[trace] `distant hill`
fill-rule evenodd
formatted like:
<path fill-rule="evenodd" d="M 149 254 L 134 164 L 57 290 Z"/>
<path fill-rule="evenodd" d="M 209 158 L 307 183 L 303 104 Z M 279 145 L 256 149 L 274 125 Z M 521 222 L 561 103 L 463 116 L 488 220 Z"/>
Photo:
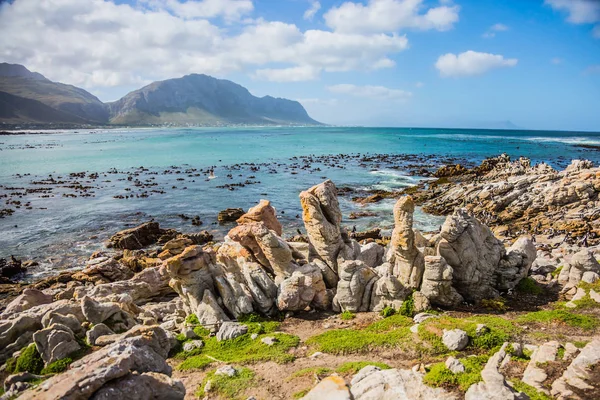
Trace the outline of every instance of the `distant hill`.
<path fill-rule="evenodd" d="M 0 124 L 34 124 L 57 123 L 79 125 L 101 125 L 108 124 L 141 126 L 154 125 L 201 125 L 208 126 L 238 124 L 265 125 L 315 125 L 319 123 L 309 117 L 302 105 L 295 101 L 267 96 L 260 98 L 253 96 L 246 88 L 227 80 L 221 80 L 205 75 L 192 74 L 179 78 L 156 82 L 132 92 L 115 102 L 105 104 L 88 92 L 75 86 L 50 81 L 40 74 L 30 71 L 22 65 L 0 63 Z"/>
<path fill-rule="evenodd" d="M 120 100 L 108 104 L 111 116 L 110 123 L 143 125 L 152 124 L 185 124 L 192 123 L 208 125 L 223 124 L 320 124 L 316 121 L 311 119 L 301 104 L 295 101 L 267 96 L 260 98 L 254 96 L 245 88 L 231 81 L 218 79 L 206 75 L 192 74 L 179 78 L 156 82 L 128 94 Z"/>

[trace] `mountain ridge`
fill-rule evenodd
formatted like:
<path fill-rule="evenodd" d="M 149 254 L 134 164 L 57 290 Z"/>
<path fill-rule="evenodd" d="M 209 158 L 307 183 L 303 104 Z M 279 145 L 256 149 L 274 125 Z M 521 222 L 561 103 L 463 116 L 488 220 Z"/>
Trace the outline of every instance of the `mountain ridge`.
<path fill-rule="evenodd" d="M 75 86 L 51 81 L 39 73 L 29 71 L 24 65 L 0 63 L 0 92 L 4 93 L 0 107 L 0 125 L 34 124 L 113 125 L 149 126 L 156 125 L 187 126 L 259 125 L 322 125 L 310 117 L 302 105 L 296 101 L 269 96 L 255 97 L 244 87 L 232 81 L 219 79 L 203 74 L 195 74 L 154 82 L 127 94 L 117 101 L 103 103 L 91 93 Z M 47 107 L 56 111 L 52 113 Z"/>

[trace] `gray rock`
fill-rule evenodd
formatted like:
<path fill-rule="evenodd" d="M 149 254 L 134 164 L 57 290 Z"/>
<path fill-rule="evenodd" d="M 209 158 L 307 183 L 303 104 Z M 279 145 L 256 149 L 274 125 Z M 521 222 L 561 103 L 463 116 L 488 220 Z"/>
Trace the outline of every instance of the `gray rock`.
<path fill-rule="evenodd" d="M 423 276 L 423 281 L 420 290 L 429 300 L 433 304 L 448 307 L 456 306 L 462 302 L 463 298 L 452 286 L 453 269 L 446 262 L 441 256 L 428 256 L 424 258 L 425 268 Z"/>
<path fill-rule="evenodd" d="M 430 318 L 437 318 L 437 315 L 436 315 L 423 312 L 417 314 L 413 317 L 413 321 L 417 324 L 419 324 L 425 321 Z"/>
<path fill-rule="evenodd" d="M 121 310 L 118 303 L 110 302 L 101 303 L 91 298 L 92 297 L 84 296 L 81 301 L 81 307 L 83 314 L 88 321 L 94 324 L 102 323 L 115 314 L 120 312 Z"/>
<path fill-rule="evenodd" d="M 40 305 L 52 303 L 53 297 L 49 295 L 45 294 L 41 291 L 33 288 L 26 288 L 21 295 L 18 296 L 8 304 L 3 312 L 0 316 L 0 319 L 4 319 L 10 315 L 16 313 L 21 312 Z"/>
<path fill-rule="evenodd" d="M 458 329 L 451 330 L 444 330 L 443 334 L 442 339 L 443 344 L 450 350 L 455 351 L 459 351 L 464 349 L 467 345 L 469 341 L 469 337 L 465 331 Z"/>
<path fill-rule="evenodd" d="M 204 342 L 201 340 L 193 340 L 191 341 L 185 342 L 183 345 L 183 350 L 187 352 L 189 352 L 196 349 L 201 348 L 204 346 Z"/>
<path fill-rule="evenodd" d="M 251 313 L 254 311 L 252 303 L 252 297 L 248 292 L 232 273 L 228 273 L 222 276 L 216 276 L 214 277 L 217 290 L 223 301 L 225 307 L 236 318 L 242 315 Z"/>
<path fill-rule="evenodd" d="M 223 375 L 231 377 L 235 376 L 237 374 L 237 370 L 233 367 L 229 365 L 225 365 L 221 367 L 220 367 L 215 371 L 215 375 Z"/>
<path fill-rule="evenodd" d="M 222 324 L 219 330 L 216 335 L 217 341 L 229 340 L 240 336 L 248 332 L 248 326 L 240 323 L 227 321 Z"/>
<path fill-rule="evenodd" d="M 586 345 L 566 369 L 561 377 L 552 383 L 551 390 L 552 395 L 559 398 L 577 398 L 574 389 L 585 390 L 592 390 L 598 387 L 598 382 L 595 380 L 594 375 L 600 365 L 600 338 L 596 337 L 591 342 Z"/>
<path fill-rule="evenodd" d="M 454 357 L 451 356 L 446 360 L 445 365 L 450 371 L 456 374 L 459 373 L 464 373 L 465 371 L 465 367 L 460 360 L 459 360 Z"/>
<path fill-rule="evenodd" d="M 496 280 L 495 288 L 501 291 L 506 291 L 515 288 L 520 281 L 527 276 L 532 264 L 537 256 L 536 247 L 529 237 L 521 237 L 508 249 L 506 254 L 501 260 L 495 272 Z"/>
<path fill-rule="evenodd" d="M 301 311 L 311 305 L 319 309 L 328 309 L 331 302 L 320 268 L 314 264 L 310 263 L 296 269 L 290 277 L 282 281 L 279 286 L 279 292 L 277 298 L 277 305 L 280 310 Z"/>
<path fill-rule="evenodd" d="M 382 310 L 386 307 L 391 307 L 397 310 L 402 306 L 403 301 L 407 298 L 410 293 L 410 290 L 404 287 L 400 281 L 390 272 L 385 271 L 377 280 L 373 286 L 371 297 L 371 302 L 369 310 L 377 312 Z"/>
<path fill-rule="evenodd" d="M 522 381 L 542 392 L 549 394 L 549 391 L 543 387 L 542 383 L 546 380 L 548 376 L 544 369 L 538 366 L 538 364 L 555 361 L 558 350 L 561 346 L 557 341 L 552 341 L 543 344 L 532 353 L 530 361 L 524 372 Z"/>
<path fill-rule="evenodd" d="M 566 264 L 561 271 L 558 277 L 558 282 L 563 285 L 563 293 L 578 285 L 586 272 L 591 272 L 596 274 L 600 274 L 600 264 L 596 259 L 593 252 L 588 249 L 584 249 L 573 255 L 569 263 Z M 591 277 L 589 273 L 586 278 L 589 280 Z"/>
<path fill-rule="evenodd" d="M 63 315 L 58 313 L 52 312 L 48 312 L 42 319 L 42 325 L 46 328 L 55 323 L 61 324 L 70 328 L 77 337 L 83 337 L 84 333 L 84 330 L 80 322 L 75 315 L 71 314 L 67 315 Z"/>
<path fill-rule="evenodd" d="M 413 200 L 410 196 L 402 196 L 396 203 L 393 209 L 395 225 L 392 235 L 390 244 L 391 254 L 390 262 L 394 265 L 393 269 L 393 273 L 405 287 L 418 290 L 421 284 L 425 267 L 424 256 L 418 249 L 415 243 L 415 234 L 413 230 L 413 215 L 415 207 Z"/>
<path fill-rule="evenodd" d="M 106 384 L 93 394 L 90 400 L 113 400 L 117 399 L 138 400 L 183 400 L 186 392 L 184 385 L 181 381 L 173 379 L 163 373 L 149 372 L 141 373 L 133 372 L 122 378 L 116 379 Z"/>
<path fill-rule="evenodd" d="M 261 341 L 262 343 L 268 346 L 272 346 L 277 343 L 278 340 L 274 337 L 265 337 L 261 339 Z"/>
<path fill-rule="evenodd" d="M 344 261 L 339 268 L 339 275 L 340 279 L 337 285 L 337 291 L 333 300 L 333 310 L 337 312 L 349 311 L 351 312 L 368 311 L 371 301 L 372 288 L 379 277 L 373 269 L 368 267 L 360 261 Z"/>
<path fill-rule="evenodd" d="M 81 347 L 76 340 L 73 332 L 67 326 L 56 323 L 47 328 L 40 330 L 33 335 L 33 340 L 40 355 L 46 364 L 65 358 L 72 353 L 80 349 Z"/>
<path fill-rule="evenodd" d="M 102 323 L 94 325 L 90 330 L 86 331 L 86 337 L 87 341 L 91 346 L 96 345 L 96 342 L 99 337 L 109 335 L 114 335 L 114 333 L 109 327 Z"/>
<path fill-rule="evenodd" d="M 332 375 L 322 380 L 309 392 L 301 399 L 308 400 L 321 400 L 325 399 L 330 400 L 353 400 L 348 387 L 343 378 L 336 375 Z"/>
<path fill-rule="evenodd" d="M 199 336 L 195 333 L 193 328 L 188 326 L 187 326 L 183 328 L 181 332 L 187 340 L 188 339 L 194 339 L 198 337 Z"/>
<path fill-rule="evenodd" d="M 385 252 L 385 248 L 377 243 L 373 242 L 361 245 L 361 252 L 357 260 L 364 262 L 368 267 L 374 268 L 382 264 Z"/>

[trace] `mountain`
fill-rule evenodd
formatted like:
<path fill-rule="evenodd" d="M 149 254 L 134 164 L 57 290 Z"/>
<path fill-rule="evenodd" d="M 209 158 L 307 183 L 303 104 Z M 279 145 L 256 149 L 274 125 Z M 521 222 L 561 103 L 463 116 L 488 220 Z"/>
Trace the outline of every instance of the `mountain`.
<path fill-rule="evenodd" d="M 0 91 L 0 121 L 11 124 L 19 124 L 28 123 L 45 124 L 49 123 L 54 124 L 86 124 L 87 121 L 74 115 L 55 109 L 39 101 L 21 97 Z"/>
<path fill-rule="evenodd" d="M 301 104 L 295 101 L 267 96 L 261 98 L 253 96 L 246 88 L 227 80 L 223 80 L 200 74 L 192 74 L 179 78 L 156 82 L 128 94 L 120 100 L 108 104 L 111 116 L 110 122 L 114 124 L 144 125 L 153 124 L 191 124 L 208 125 L 231 124 L 320 124 L 316 121 L 311 119 Z"/>
<path fill-rule="evenodd" d="M 70 85 L 50 81 L 40 74 L 32 72 L 20 65 L 1 63 L 0 68 L 0 91 L 27 99 L 35 100 L 64 113 L 70 115 L 62 122 L 69 122 L 74 116 L 88 123 L 103 124 L 108 122 L 109 116 L 107 107 L 97 98 L 83 89 Z"/>

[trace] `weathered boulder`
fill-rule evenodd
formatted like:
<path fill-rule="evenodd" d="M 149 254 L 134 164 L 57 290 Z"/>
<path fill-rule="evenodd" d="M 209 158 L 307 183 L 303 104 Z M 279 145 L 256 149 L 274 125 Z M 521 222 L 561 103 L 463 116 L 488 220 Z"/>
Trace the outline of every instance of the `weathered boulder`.
<path fill-rule="evenodd" d="M 233 339 L 242 335 L 248 332 L 248 326 L 236 322 L 226 321 L 225 323 L 224 321 L 216 335 L 218 341 L 228 340 Z"/>
<path fill-rule="evenodd" d="M 370 311 L 380 311 L 386 307 L 391 307 L 397 310 L 399 310 L 402 305 L 403 301 L 407 298 L 411 291 L 403 286 L 401 282 L 390 272 L 386 271 L 377 279 L 373 286 L 371 297 L 371 302 L 369 308 Z"/>
<path fill-rule="evenodd" d="M 156 242 L 164 232 L 159 226 L 158 222 L 147 222 L 136 227 L 120 231 L 111 237 L 106 247 L 112 248 L 134 250 L 143 248 Z"/>
<path fill-rule="evenodd" d="M 22 294 L 18 296 L 12 301 L 7 305 L 4 311 L 0 316 L 0 318 L 5 318 L 12 314 L 30 309 L 30 308 L 41 305 L 50 303 L 53 301 L 53 297 L 44 293 L 39 290 L 31 288 L 25 288 Z"/>
<path fill-rule="evenodd" d="M 559 342 L 555 341 L 551 341 L 543 344 L 536 349 L 532 354 L 529 362 L 524 372 L 522 381 L 538 390 L 550 395 L 548 390 L 542 385 L 548 376 L 544 369 L 539 366 L 539 364 L 555 361 L 558 350 L 561 346 Z"/>
<path fill-rule="evenodd" d="M 308 400 L 320 400 L 324 399 L 333 400 L 352 400 L 352 396 L 347 385 L 342 377 L 336 375 L 332 375 L 323 379 L 301 399 Z"/>
<path fill-rule="evenodd" d="M 481 373 L 483 381 L 470 386 L 465 395 L 465 400 L 526 400 L 530 398 L 522 393 L 518 393 L 508 385 L 504 377 L 498 370 L 508 355 L 506 350 L 508 343 L 505 343 L 498 352 L 489 359 Z"/>
<path fill-rule="evenodd" d="M 228 208 L 224 210 L 223 210 L 218 213 L 217 218 L 218 222 L 221 223 L 233 222 L 244 215 L 244 212 L 242 208 Z"/>
<path fill-rule="evenodd" d="M 138 400 L 180 400 L 184 399 L 186 391 L 182 382 L 171 378 L 165 374 L 153 372 L 148 372 L 142 373 L 132 372 L 124 377 L 109 382 L 96 391 L 90 399 L 93 400 L 113 400 L 117 399 Z"/>
<path fill-rule="evenodd" d="M 91 329 L 86 332 L 86 337 L 87 341 L 91 346 L 96 345 L 96 340 L 102 336 L 113 335 L 115 334 L 109 327 L 102 323 L 94 325 Z"/>
<path fill-rule="evenodd" d="M 112 258 L 105 257 L 91 258 L 86 264 L 86 268 L 73 274 L 73 279 L 83 282 L 90 282 L 97 284 L 126 280 L 132 278 L 134 274 L 133 270 L 130 266 L 123 264 Z"/>
<path fill-rule="evenodd" d="M 81 308 L 86 320 L 94 324 L 102 323 L 108 319 L 115 314 L 121 312 L 121 309 L 118 303 L 113 302 L 109 302 L 101 303 L 91 298 L 91 297 L 86 296 L 81 299 Z"/>
<path fill-rule="evenodd" d="M 558 282 L 562 284 L 565 292 L 575 287 L 582 281 L 584 274 L 589 273 L 594 273 L 600 275 L 600 264 L 596 259 L 593 252 L 588 249 L 583 249 L 572 256 L 571 260 L 564 266 L 559 275 Z"/>
<path fill-rule="evenodd" d="M 586 392 L 593 392 L 598 393 L 599 384 L 596 377 L 598 369 L 600 365 L 600 338 L 596 337 L 582 349 L 578 356 L 574 359 L 564 372 L 562 376 L 551 384 L 551 394 L 559 399 L 573 399 L 582 400 L 589 397 L 586 396 Z"/>
<path fill-rule="evenodd" d="M 394 216 L 395 226 L 391 236 L 390 248 L 392 252 L 391 257 L 389 261 L 394 265 L 393 272 L 404 286 L 413 289 L 417 289 L 420 287 L 424 271 L 424 256 L 418 249 L 415 244 L 415 235 L 413 229 L 413 215 L 415 206 L 411 196 L 404 196 L 397 201 L 394 207 Z"/>
<path fill-rule="evenodd" d="M 386 370 L 381 370 L 377 367 L 373 366 L 368 366 L 361 369 L 352 380 L 350 389 L 354 400 L 430 400 L 434 399 L 439 400 L 457 400 L 456 396 L 440 388 L 433 388 L 428 386 L 423 383 L 423 375 L 419 372 L 411 370 L 390 369 Z"/>
<path fill-rule="evenodd" d="M 340 279 L 337 286 L 337 291 L 333 300 L 333 310 L 337 312 L 344 311 L 359 312 L 366 311 L 370 308 L 372 290 L 375 283 L 379 277 L 374 269 L 367 267 L 362 261 L 344 261 L 339 267 L 339 275 Z"/>
<path fill-rule="evenodd" d="M 80 349 L 81 347 L 76 340 L 73 331 L 66 326 L 61 324 L 55 323 L 47 328 L 40 330 L 33 334 L 33 340 L 40 355 L 46 364 L 48 364 L 66 357 L 70 354 Z"/>
<path fill-rule="evenodd" d="M 228 273 L 224 275 L 214 277 L 216 287 L 226 309 L 235 317 L 246 314 L 250 314 L 254 311 L 252 303 L 252 297 L 249 293 L 249 290 L 239 282 L 236 279 L 235 275 L 231 273 Z"/>
<path fill-rule="evenodd" d="M 464 349 L 468 344 L 469 338 L 466 332 L 462 330 L 458 329 L 454 329 L 450 330 L 443 330 L 442 340 L 443 344 L 451 351 L 459 351 Z"/>
<path fill-rule="evenodd" d="M 324 310 L 329 308 L 331 303 L 331 299 L 324 283 L 321 271 L 315 264 L 306 264 L 293 272 L 291 276 L 280 283 L 277 299 L 277 305 L 280 310 L 288 310 L 292 311 L 303 310 L 309 306 Z"/>
<path fill-rule="evenodd" d="M 427 256 L 425 259 L 425 268 L 422 285 L 420 290 L 422 294 L 426 296 L 432 304 L 441 306 L 450 307 L 460 304 L 463 300 L 462 296 L 452 287 L 453 269 L 446 263 L 445 259 L 439 256 Z"/>
<path fill-rule="evenodd" d="M 278 221 L 275 208 L 271 206 L 270 201 L 261 199 L 258 205 L 250 208 L 247 213 L 246 213 L 237 219 L 237 223 L 241 225 L 244 224 L 256 222 L 262 222 L 270 230 L 274 231 L 278 236 L 282 236 L 283 230 L 280 222 Z"/>
<path fill-rule="evenodd" d="M 446 360 L 445 365 L 451 372 L 456 374 L 465 372 L 465 367 L 463 363 L 459 360 L 452 356 L 451 356 Z"/>
<path fill-rule="evenodd" d="M 501 259 L 499 266 L 495 271 L 496 277 L 496 289 L 503 291 L 513 289 L 523 278 L 527 277 L 533 262 L 537 256 L 536 247 L 529 237 L 521 237 L 507 250 L 507 254 Z"/>
<path fill-rule="evenodd" d="M 72 314 L 64 315 L 59 313 L 53 312 L 48 312 L 43 316 L 42 320 L 42 324 L 45 329 L 56 323 L 66 326 L 74 333 L 76 337 L 83 337 L 84 333 L 85 333 L 80 321 L 76 316 Z"/>
<path fill-rule="evenodd" d="M 374 268 L 382 264 L 385 253 L 385 248 L 377 243 L 373 242 L 361 246 L 361 251 L 358 260 L 364 262 L 368 267 Z"/>

